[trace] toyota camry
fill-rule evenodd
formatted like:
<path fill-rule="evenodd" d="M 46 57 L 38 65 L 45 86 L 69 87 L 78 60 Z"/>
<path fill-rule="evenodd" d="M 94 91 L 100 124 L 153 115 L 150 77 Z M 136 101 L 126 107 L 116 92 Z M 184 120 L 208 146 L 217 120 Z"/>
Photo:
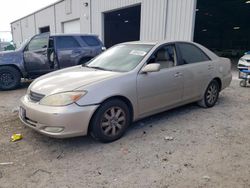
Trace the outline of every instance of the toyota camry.
<path fill-rule="evenodd" d="M 89 134 L 101 142 L 110 142 L 118 139 L 123 136 L 127 128 L 135 121 L 148 116 L 189 103 L 197 102 L 202 107 L 209 108 L 215 105 L 222 90 L 229 86 L 232 79 L 231 68 L 231 63 L 229 59 L 219 57 L 203 46 L 196 43 L 183 41 L 166 41 L 162 42 L 132 42 L 119 44 L 109 49 L 86 64 L 65 69 L 50 73 L 35 80 L 29 87 L 25 96 L 21 99 L 19 115 L 22 122 L 29 127 L 45 135 L 58 138 L 81 136 Z"/>

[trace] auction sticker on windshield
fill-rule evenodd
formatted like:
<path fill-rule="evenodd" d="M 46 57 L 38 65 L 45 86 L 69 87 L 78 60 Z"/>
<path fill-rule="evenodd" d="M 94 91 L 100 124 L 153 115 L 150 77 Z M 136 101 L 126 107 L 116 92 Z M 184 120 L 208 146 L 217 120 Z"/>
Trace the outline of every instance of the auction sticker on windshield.
<path fill-rule="evenodd" d="M 132 50 L 130 53 L 131 55 L 144 56 L 146 55 L 146 52 L 144 51 L 136 50 Z"/>

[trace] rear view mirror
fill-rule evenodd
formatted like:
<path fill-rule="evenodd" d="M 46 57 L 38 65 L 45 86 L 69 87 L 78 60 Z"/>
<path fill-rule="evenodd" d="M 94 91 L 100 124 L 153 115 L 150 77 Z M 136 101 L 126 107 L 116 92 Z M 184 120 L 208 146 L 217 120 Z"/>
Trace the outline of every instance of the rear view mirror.
<path fill-rule="evenodd" d="M 151 63 L 153 64 L 149 64 L 142 68 L 141 72 L 143 73 L 158 72 L 160 71 L 160 64 L 156 63 Z"/>

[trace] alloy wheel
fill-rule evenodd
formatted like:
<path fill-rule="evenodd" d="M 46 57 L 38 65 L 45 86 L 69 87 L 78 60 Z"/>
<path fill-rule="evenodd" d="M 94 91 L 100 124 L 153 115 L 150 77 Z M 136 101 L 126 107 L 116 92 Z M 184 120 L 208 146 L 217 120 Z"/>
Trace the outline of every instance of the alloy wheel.
<path fill-rule="evenodd" d="M 218 87 L 215 83 L 211 83 L 207 91 L 206 98 L 207 103 L 210 105 L 212 105 L 216 103 L 218 96 L 218 91 L 219 93 Z"/>
<path fill-rule="evenodd" d="M 12 85 L 15 80 L 14 76 L 10 73 L 9 72 L 5 72 L 1 74 L 0 75 L 0 82 L 2 86 L 8 86 Z"/>
<path fill-rule="evenodd" d="M 103 116 L 101 120 L 101 126 L 103 133 L 107 136 L 115 136 L 119 134 L 122 130 L 125 125 L 126 127 L 126 115 L 123 109 L 119 107 L 112 107 L 108 109 L 107 109 Z"/>

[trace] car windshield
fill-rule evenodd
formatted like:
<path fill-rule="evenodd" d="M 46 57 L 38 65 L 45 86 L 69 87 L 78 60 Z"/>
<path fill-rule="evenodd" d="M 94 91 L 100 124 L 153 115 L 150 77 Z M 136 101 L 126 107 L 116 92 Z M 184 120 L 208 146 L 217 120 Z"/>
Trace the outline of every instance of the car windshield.
<path fill-rule="evenodd" d="M 98 69 L 103 70 L 113 71 L 122 72 L 127 72 L 133 70 L 141 61 L 153 47 L 153 45 L 131 44 L 122 44 L 111 48 L 94 59 L 89 62 L 86 66 L 89 67 Z"/>

